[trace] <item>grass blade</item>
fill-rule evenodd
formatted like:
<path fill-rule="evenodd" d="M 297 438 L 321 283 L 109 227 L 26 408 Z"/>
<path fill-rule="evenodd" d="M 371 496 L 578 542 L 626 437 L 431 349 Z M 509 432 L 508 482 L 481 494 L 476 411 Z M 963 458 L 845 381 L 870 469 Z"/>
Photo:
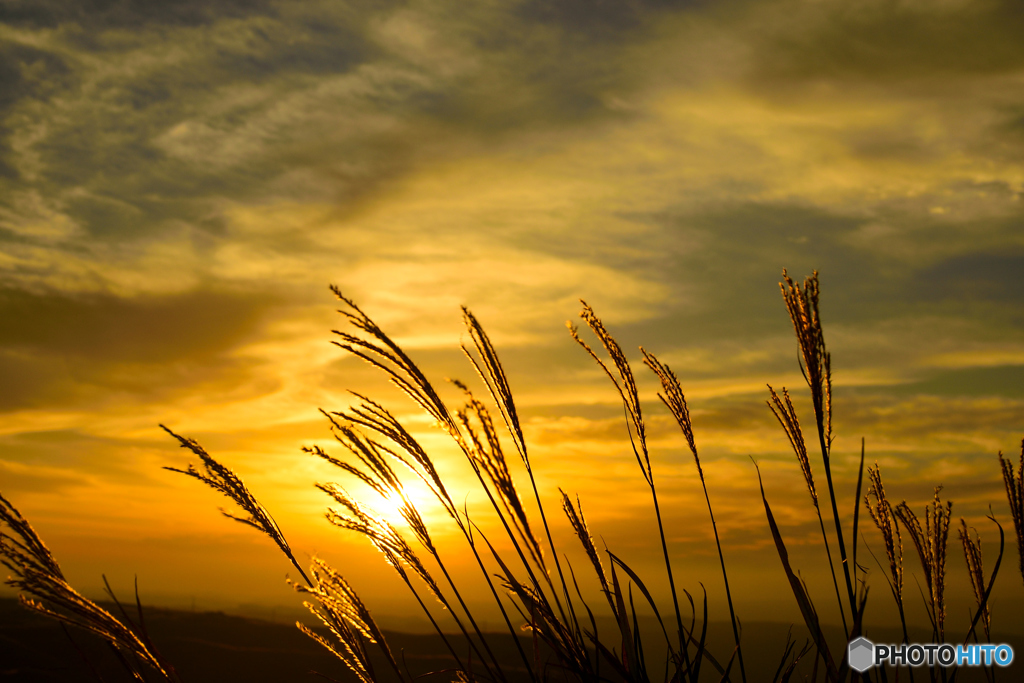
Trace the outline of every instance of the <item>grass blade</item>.
<path fill-rule="evenodd" d="M 755 462 L 755 466 L 757 470 L 761 495 L 769 525 L 779 556 L 806 625 L 818 650 L 826 665 L 826 675 L 829 680 L 838 681 L 838 673 L 822 631 L 819 624 L 815 609 L 803 583 L 793 571 L 789 562 L 788 553 L 765 494 L 759 468 Z"/>

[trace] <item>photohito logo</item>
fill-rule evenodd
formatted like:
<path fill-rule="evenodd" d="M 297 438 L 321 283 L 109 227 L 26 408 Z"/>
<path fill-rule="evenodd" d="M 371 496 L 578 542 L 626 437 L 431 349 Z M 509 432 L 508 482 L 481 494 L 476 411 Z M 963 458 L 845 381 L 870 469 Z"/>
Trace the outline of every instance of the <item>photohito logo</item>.
<path fill-rule="evenodd" d="M 940 644 L 911 644 L 889 645 L 875 644 L 862 636 L 849 643 L 847 658 L 851 669 L 861 673 L 875 666 L 886 664 L 893 666 L 932 666 L 937 665 L 948 668 L 954 666 L 985 666 L 996 665 L 1004 667 L 1012 663 L 1014 656 L 1013 648 L 1005 644 L 980 644 L 962 645 Z"/>

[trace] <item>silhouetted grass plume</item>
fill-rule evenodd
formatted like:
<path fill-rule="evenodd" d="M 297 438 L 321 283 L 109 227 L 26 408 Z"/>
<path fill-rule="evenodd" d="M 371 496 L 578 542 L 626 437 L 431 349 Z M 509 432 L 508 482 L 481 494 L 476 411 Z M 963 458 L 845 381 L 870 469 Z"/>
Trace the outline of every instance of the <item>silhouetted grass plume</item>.
<path fill-rule="evenodd" d="M 431 454 L 390 410 L 363 394 L 353 393 L 354 405 L 336 410 L 321 409 L 337 447 L 308 446 L 303 451 L 334 466 L 339 475 L 367 486 L 368 499 L 354 497 L 343 482 L 318 482 L 315 487 L 326 496 L 325 518 L 342 531 L 364 537 L 410 592 L 450 657 L 441 672 L 449 680 L 497 683 L 562 681 L 648 683 L 660 677 L 667 682 L 790 680 L 808 655 L 813 660 L 810 680 L 845 681 L 851 674 L 844 653 L 833 653 L 808 586 L 794 565 L 755 463 L 767 531 L 811 639 L 801 648 L 789 637 L 771 671 L 747 670 L 742 625 L 728 580 L 729 531 L 718 526 L 712 499 L 714 473 L 703 468 L 688 404 L 679 377 L 652 352 L 639 348 L 644 363 L 660 381 L 658 396 L 680 429 L 700 479 L 720 567 L 732 639 L 728 650 L 714 653 L 708 643 L 708 599 L 705 591 L 700 605 L 677 581 L 660 499 L 654 471 L 683 465 L 652 458 L 640 395 L 628 357 L 593 309 L 584 302 L 580 317 L 598 343 L 592 347 L 571 323 L 570 335 L 606 374 L 623 408 L 625 435 L 650 495 L 664 568 L 662 578 L 641 577 L 621 554 L 597 547 L 580 499 L 559 488 L 558 504 L 587 561 L 576 569 L 556 544 L 509 381 L 496 350 L 477 317 L 463 307 L 463 321 L 471 342 L 461 347 L 492 403 L 478 399 L 466 383 L 451 379 L 462 403 L 449 406 L 424 372 L 390 335 L 334 286 L 346 328 L 334 331 L 336 346 L 380 370 L 458 448 L 488 504 L 486 525 L 457 504 L 467 493 L 445 479 Z M 880 567 L 899 610 L 904 642 L 910 639 L 904 611 L 903 536 L 911 537 L 925 575 L 925 601 L 937 643 L 945 637 L 945 562 L 952 503 L 940 501 L 938 487 L 922 522 L 906 502 L 891 506 L 878 465 L 867 469 L 868 491 L 861 497 L 864 461 L 863 443 L 853 510 L 844 520 L 833 481 L 831 357 L 822 332 L 818 273 L 797 284 L 783 271 L 782 296 L 796 334 L 800 368 L 808 386 L 827 493 L 816 486 L 811 452 L 789 391 L 769 388 L 768 404 L 794 453 L 810 497 L 831 574 L 836 604 L 845 638 L 863 634 L 869 585 L 856 566 L 859 507 L 863 503 L 882 540 L 888 568 Z M 222 513 L 270 538 L 303 580 L 293 585 L 320 626 L 296 625 L 345 664 L 361 683 L 416 680 L 343 573 L 316 557 L 304 571 L 278 523 L 238 475 L 193 440 L 161 427 L 201 462 L 167 469 L 198 481 L 230 499 L 239 511 Z M 123 609 L 121 621 L 69 587 L 50 551 L 12 504 L 0 496 L 0 561 L 14 573 L 7 583 L 21 590 L 25 607 L 100 636 L 110 644 L 134 677 L 176 680 L 175 671 L 160 656 L 146 632 L 141 606 L 135 621 Z M 434 538 L 444 524 L 454 525 L 480 573 L 476 578 L 502 618 L 503 632 L 486 632 L 464 597 L 470 578 L 454 579 Z M 968 638 L 980 621 L 987 638 L 991 627 L 990 595 L 1002 557 L 1003 540 L 989 580 L 985 579 L 980 537 L 961 520 L 960 534 L 976 607 Z M 1020 549 L 1024 546 L 1024 445 L 1019 469 L 999 456 Z M 446 513 L 441 521 L 428 523 L 406 487 L 411 479 L 422 483 Z M 666 621 L 648 583 L 665 581 L 673 607 Z M 593 572 L 600 591 L 593 596 L 580 589 L 579 570 Z M 397 510 L 405 524 L 395 525 L 378 512 L 380 503 Z M 825 495 L 833 520 L 832 539 L 821 511 Z M 654 614 L 655 630 L 644 629 L 643 604 Z M 518 660 L 513 668 L 499 652 L 510 652 Z M 873 671 L 875 681 L 887 681 L 884 668 Z M 838 548 L 838 572 L 831 544 Z"/>

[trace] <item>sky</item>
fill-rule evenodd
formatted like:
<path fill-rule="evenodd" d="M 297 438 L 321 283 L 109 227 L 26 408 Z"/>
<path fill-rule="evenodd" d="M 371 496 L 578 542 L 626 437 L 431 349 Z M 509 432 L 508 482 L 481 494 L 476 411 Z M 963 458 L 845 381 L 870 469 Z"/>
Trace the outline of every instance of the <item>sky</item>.
<path fill-rule="evenodd" d="M 558 487 L 579 496 L 595 536 L 643 573 L 656 596 L 668 599 L 649 494 L 634 461 L 615 388 L 565 330 L 587 301 L 632 361 L 651 434 L 653 466 L 679 583 L 696 596 L 705 585 L 713 613 L 723 618 L 724 593 L 702 491 L 683 439 L 656 397 L 656 378 L 642 366 L 641 345 L 673 368 L 686 394 L 741 618 L 800 620 L 767 528 L 751 457 L 761 465 L 766 493 L 824 621 L 838 623 L 813 506 L 785 436 L 766 406 L 767 385 L 790 388 L 805 426 L 814 422 L 779 284 L 783 267 L 797 279 L 820 271 L 822 318 L 833 367 L 836 489 L 849 535 L 862 436 L 868 465 L 880 463 L 889 497 L 923 512 L 936 484 L 983 540 L 988 572 L 999 544 L 988 506 L 1009 532 L 993 623 L 1009 629 L 1024 599 L 997 452 L 1017 458 L 1024 429 L 1024 9 L 1015 0 L 505 1 L 74 2 L 2 0 L 0 15 L 0 491 L 32 521 L 77 587 L 96 597 L 104 574 L 126 595 L 136 575 L 144 602 L 214 609 L 298 605 L 284 578 L 290 567 L 269 540 L 217 514 L 229 502 L 163 466 L 184 467 L 190 458 L 158 425 L 196 439 L 243 478 L 278 521 L 304 563 L 315 554 L 336 565 L 377 613 L 403 618 L 414 608 L 367 542 L 326 523 L 327 499 L 313 483 L 351 479 L 300 450 L 316 444 L 341 455 L 320 412 L 352 405 L 350 390 L 372 395 L 409 423 L 486 530 L 494 524 L 453 445 L 376 371 L 329 342 L 344 322 L 328 286 L 334 283 L 403 346 L 454 407 L 461 395 L 445 378 L 479 383 L 463 355 L 462 304 L 473 310 L 497 346 L 515 394 L 554 536 L 573 558 L 580 557 L 558 505 Z M 895 618 L 882 571 L 862 547 L 881 557 L 881 539 L 862 514 L 861 560 L 872 586 L 869 619 Z M 971 599 L 956 531 L 949 540 L 950 623 L 962 628 Z M 419 497 L 457 574 L 475 582 L 465 548 L 438 507 Z M 908 595 L 922 571 L 905 539 Z M 913 602 L 908 617 L 924 623 L 924 607 Z M 821 458 L 812 461 L 821 492 Z"/>

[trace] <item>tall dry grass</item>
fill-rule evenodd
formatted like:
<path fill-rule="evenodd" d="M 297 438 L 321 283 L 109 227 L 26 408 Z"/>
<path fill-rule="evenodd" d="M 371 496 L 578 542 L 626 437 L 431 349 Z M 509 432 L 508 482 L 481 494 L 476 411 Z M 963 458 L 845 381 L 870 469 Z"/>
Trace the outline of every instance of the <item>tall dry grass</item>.
<path fill-rule="evenodd" d="M 1017 539 L 1019 566 L 1022 577 L 1024 579 L 1024 440 L 1022 440 L 1020 457 L 1018 466 L 1015 473 L 1012 462 L 1009 458 L 1004 459 L 1003 454 L 999 453 L 1000 465 L 1009 503 L 1010 511 Z"/>
<path fill-rule="evenodd" d="M 105 641 L 119 662 L 136 680 L 145 681 L 154 675 L 159 679 L 173 682 L 178 680 L 173 667 L 163 659 L 147 633 L 142 608 L 136 591 L 137 624 L 117 600 L 104 578 L 109 597 L 115 602 L 121 614 L 120 619 L 76 591 L 66 580 L 58 563 L 31 525 L 9 501 L 0 494 L 0 562 L 12 572 L 5 582 L 20 591 L 19 600 L 24 607 L 68 625 L 91 633 Z"/>
<path fill-rule="evenodd" d="M 665 682 L 791 680 L 805 656 L 813 657 L 811 680 L 843 681 L 850 675 L 844 652 L 831 651 L 809 589 L 793 565 L 763 484 L 759 490 L 769 532 L 810 638 L 803 648 L 788 639 L 774 671 L 747 671 L 740 618 L 728 581 L 729 533 L 717 525 L 710 492 L 716 479 L 702 467 L 689 408 L 680 381 L 670 367 L 641 347 L 642 362 L 660 381 L 659 397 L 680 428 L 701 483 L 719 561 L 733 639 L 732 651 L 712 653 L 707 646 L 708 602 L 705 591 L 700 609 L 684 588 L 689 614 L 683 608 L 669 545 L 639 392 L 629 359 L 593 309 L 584 303 L 580 317 L 597 343 L 592 346 L 573 324 L 569 334 L 604 372 L 623 406 L 625 435 L 652 499 L 652 523 L 659 533 L 665 577 L 641 577 L 620 554 L 598 548 L 580 502 L 560 489 L 559 505 L 601 589 L 597 595 L 584 595 L 571 562 L 555 543 L 510 385 L 496 350 L 477 318 L 464 307 L 462 316 L 471 342 L 461 347 L 492 402 L 488 405 L 459 381 L 462 404 L 450 406 L 411 357 L 355 303 L 333 287 L 346 328 L 334 331 L 338 348 L 373 365 L 427 415 L 467 461 L 498 525 L 479 525 L 458 502 L 466 492 L 451 490 L 429 453 L 393 413 L 371 398 L 355 393 L 356 404 L 343 410 L 322 410 L 340 452 L 312 446 L 304 451 L 336 467 L 340 476 L 366 484 L 373 496 L 356 500 L 340 482 L 317 482 L 327 501 L 325 516 L 337 528 L 364 537 L 398 576 L 430 622 L 453 664 L 440 673 L 451 680 L 510 683 L 510 670 L 495 654 L 500 640 L 511 641 L 528 680 L 650 682 L 657 663 L 665 662 Z M 858 527 L 861 502 L 878 531 L 889 567 L 879 566 L 899 610 L 905 640 L 903 537 L 912 539 L 926 580 L 922 594 L 937 640 L 945 638 L 945 571 L 951 504 L 935 497 L 923 520 L 904 502 L 894 507 L 887 496 L 878 464 L 868 469 L 868 492 L 861 498 L 864 469 L 863 443 L 853 510 L 842 516 L 831 467 L 833 454 L 831 357 L 822 330 L 817 272 L 798 284 L 783 271 L 782 296 L 796 334 L 800 366 L 810 394 L 817 445 L 809 448 L 789 391 L 770 388 L 768 404 L 796 457 L 817 519 L 843 631 L 851 638 L 862 633 L 869 592 L 864 571 L 858 576 Z M 269 537 L 302 579 L 294 585 L 322 629 L 297 626 L 339 658 L 362 683 L 413 680 L 353 586 L 322 559 L 314 558 L 308 572 L 301 567 L 281 528 L 240 477 L 193 441 L 163 428 L 200 461 L 200 466 L 167 467 L 223 494 L 241 511 L 221 513 Z M 139 599 L 135 619 L 122 608 L 120 620 L 69 587 L 47 547 L 13 505 L 0 496 L 0 560 L 14 573 L 7 582 L 22 591 L 24 606 L 104 638 L 136 680 L 177 679 L 147 636 Z M 463 595 L 467 587 L 454 579 L 426 521 L 407 489 L 409 478 L 419 481 L 436 499 L 479 569 L 479 579 L 502 617 L 504 632 L 485 632 Z M 990 596 L 1003 554 L 1002 527 L 999 552 L 988 580 L 984 574 L 980 537 L 961 520 L 960 537 L 977 606 L 965 640 L 975 633 L 980 619 L 987 639 L 991 625 Z M 1020 549 L 1024 548 L 1024 447 L 1018 471 L 999 455 Z M 636 602 L 644 602 L 654 614 L 661 635 L 653 642 L 642 637 Z M 665 580 L 673 603 L 666 619 L 647 583 Z M 398 528 L 376 510 L 375 504 L 399 510 L 405 528 Z M 616 627 L 611 634 L 598 630 L 601 613 L 610 614 Z M 819 494 L 813 470 L 821 466 L 828 489 Z M 449 636 L 453 628 L 465 639 L 460 650 Z M 825 525 L 822 504 L 832 517 L 832 530 Z M 886 680 L 884 670 L 875 670 L 876 680 Z"/>

